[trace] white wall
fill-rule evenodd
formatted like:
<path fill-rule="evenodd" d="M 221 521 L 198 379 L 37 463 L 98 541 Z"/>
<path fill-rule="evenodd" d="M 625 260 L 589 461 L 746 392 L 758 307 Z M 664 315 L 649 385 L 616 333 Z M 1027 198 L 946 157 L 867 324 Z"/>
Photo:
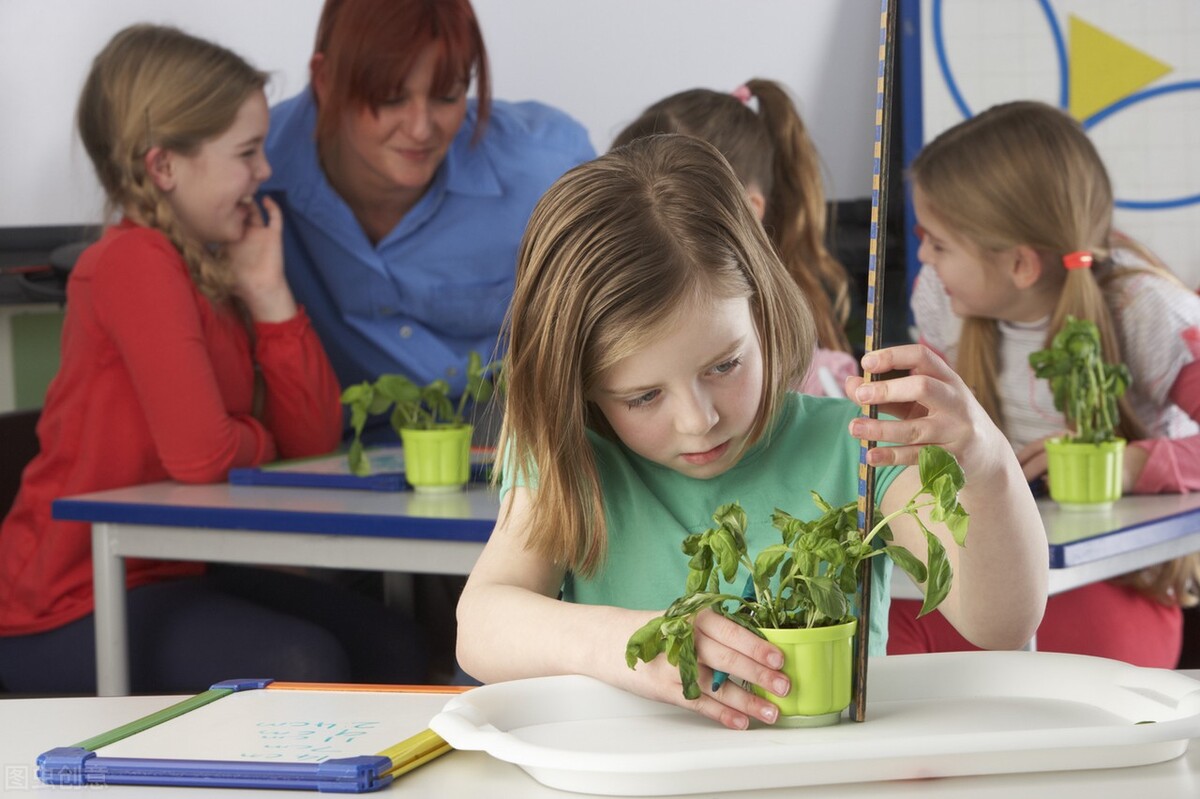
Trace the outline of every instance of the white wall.
<path fill-rule="evenodd" d="M 875 0 L 474 0 L 490 53 L 496 98 L 540 99 L 565 109 L 588 127 L 597 150 L 605 150 L 614 134 L 644 107 L 668 93 L 697 86 L 730 90 L 753 75 L 778 79 L 791 87 L 828 169 L 831 197 L 864 197 L 870 194 L 879 3 Z M 268 91 L 272 101 L 292 95 L 306 84 L 306 66 L 322 0 L 0 0 L 0 227 L 97 223 L 103 203 L 89 164 L 73 132 L 72 116 L 77 94 L 92 57 L 117 30 L 136 21 L 171 23 L 232 48 L 277 77 Z"/>

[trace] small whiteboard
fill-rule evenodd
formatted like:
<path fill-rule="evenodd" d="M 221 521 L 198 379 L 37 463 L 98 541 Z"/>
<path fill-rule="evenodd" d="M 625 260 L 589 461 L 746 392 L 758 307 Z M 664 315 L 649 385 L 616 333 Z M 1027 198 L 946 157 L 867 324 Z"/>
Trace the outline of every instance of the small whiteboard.
<path fill-rule="evenodd" d="M 44 783 L 61 785 L 128 784 L 307 789 L 342 792 L 366 792 L 384 787 L 397 775 L 450 749 L 424 726 L 424 714 L 412 715 L 413 692 L 430 694 L 430 714 L 440 708 L 445 694 L 462 692 L 463 688 L 427 686 L 367 686 L 279 683 L 269 680 L 239 680 L 216 684 L 210 690 L 145 717 L 79 743 L 50 750 L 38 757 L 38 776 Z"/>

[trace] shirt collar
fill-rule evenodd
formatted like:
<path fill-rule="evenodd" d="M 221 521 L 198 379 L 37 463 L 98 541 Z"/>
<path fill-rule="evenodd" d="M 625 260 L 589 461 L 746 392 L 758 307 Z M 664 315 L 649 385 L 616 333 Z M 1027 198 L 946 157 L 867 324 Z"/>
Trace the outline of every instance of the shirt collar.
<path fill-rule="evenodd" d="M 501 196 L 502 186 L 483 140 L 473 142 L 477 118 L 477 109 L 475 101 L 471 99 L 467 115 L 454 140 L 439 171 L 445 174 L 444 186 L 446 191 L 471 196 Z"/>

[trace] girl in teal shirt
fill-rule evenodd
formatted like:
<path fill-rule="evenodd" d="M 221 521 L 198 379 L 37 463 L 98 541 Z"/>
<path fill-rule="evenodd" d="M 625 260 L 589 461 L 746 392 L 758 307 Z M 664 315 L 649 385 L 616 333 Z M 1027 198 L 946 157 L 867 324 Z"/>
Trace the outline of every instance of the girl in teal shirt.
<path fill-rule="evenodd" d="M 807 370 L 815 339 L 812 316 L 797 286 L 779 261 L 729 165 L 711 145 L 689 136 L 665 135 L 640 139 L 567 173 L 536 206 L 520 250 L 516 288 L 509 314 L 506 410 L 500 445 L 504 473 L 501 517 L 459 601 L 458 658 L 465 671 L 485 682 L 564 673 L 584 673 L 649 698 L 686 706 L 731 728 L 745 729 L 752 717 L 772 724 L 778 710 L 732 682 L 708 691 L 714 669 L 787 694 L 780 650 L 728 619 L 707 611 L 696 620 L 702 694 L 698 700 L 683 699 L 677 670 L 662 658 L 630 671 L 624 661 L 626 639 L 677 596 L 686 559 L 678 547 L 685 535 L 706 529 L 716 505 L 739 500 L 750 515 L 750 529 L 767 530 L 774 506 L 801 513 L 813 488 L 835 505 L 854 500 L 859 438 L 897 444 L 870 450 L 869 463 L 881 468 L 878 501 L 885 514 L 901 506 L 920 486 L 915 462 L 920 445 L 939 444 L 954 454 L 968 477 L 960 501 L 973 518 L 970 548 L 959 549 L 945 526 L 925 519 L 947 548 L 956 579 L 942 611 L 965 636 L 987 648 L 1019 648 L 1035 631 L 1046 599 L 1046 542 L 1038 511 L 1011 448 L 956 374 L 919 344 L 879 350 L 862 359 L 867 373 L 908 372 L 907 376 L 867 383 L 849 377 L 846 390 L 860 402 L 876 404 L 890 419 L 860 417 L 852 400 L 789 395 L 786 388 Z M 891 525 L 897 542 L 915 552 L 927 549 L 917 523 L 905 517 Z M 886 615 L 887 592 L 876 592 L 875 618 Z"/>

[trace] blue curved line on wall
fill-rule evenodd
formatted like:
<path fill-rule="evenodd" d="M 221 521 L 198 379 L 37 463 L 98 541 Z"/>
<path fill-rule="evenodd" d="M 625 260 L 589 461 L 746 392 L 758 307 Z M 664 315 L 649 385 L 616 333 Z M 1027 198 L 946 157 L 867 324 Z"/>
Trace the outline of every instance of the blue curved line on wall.
<path fill-rule="evenodd" d="M 1047 21 L 1054 42 L 1055 52 L 1059 67 L 1059 107 L 1063 109 L 1069 108 L 1069 70 L 1066 45 L 1061 26 L 1058 24 L 1048 0 L 1038 0 Z"/>
<path fill-rule="evenodd" d="M 1130 106 L 1158 96 L 1188 90 L 1200 89 L 1200 80 L 1194 80 L 1159 86 L 1131 94 L 1111 104 L 1082 121 L 1084 129 L 1089 129 L 1113 114 Z"/>
<path fill-rule="evenodd" d="M 933 0 L 933 16 L 932 23 L 935 53 L 941 74 L 953 101 L 965 120 L 974 116 L 951 73 L 945 44 L 943 18 L 943 0 Z M 1054 44 L 1056 58 L 1059 69 L 1059 108 L 1068 109 L 1069 97 L 1068 65 L 1065 39 L 1048 0 L 1038 0 L 1038 4 L 1041 9 L 1049 27 Z"/>
<path fill-rule="evenodd" d="M 1159 86 L 1129 95 L 1097 112 L 1082 122 L 1084 129 L 1089 130 L 1117 112 L 1139 103 L 1156 97 L 1181 91 L 1200 90 L 1200 81 L 1193 80 Z M 1115 200 L 1114 205 L 1119 208 L 1130 210 L 1156 210 L 1174 208 L 1200 203 L 1200 193 L 1182 197 L 1159 200 Z"/>
<path fill-rule="evenodd" d="M 935 52 L 941 74 L 954 103 L 958 108 L 964 119 L 969 119 L 974 115 L 967 105 L 950 71 L 945 45 L 942 18 L 942 0 L 934 0 L 932 9 L 933 15 L 932 23 Z"/>
<path fill-rule="evenodd" d="M 945 44 L 943 18 L 943 0 L 933 0 L 933 16 L 932 23 L 935 52 L 941 74 L 953 101 L 965 120 L 974 115 L 952 75 Z M 1154 97 L 1175 92 L 1200 89 L 1200 81 L 1186 81 L 1157 87 L 1129 95 L 1111 104 L 1082 121 L 1083 129 L 1088 130 L 1119 111 Z M 1069 108 L 1069 69 L 1065 39 L 1048 0 L 1038 0 L 1050 30 L 1059 67 L 1059 107 L 1065 111 Z M 1114 207 L 1127 210 L 1158 210 L 1176 208 L 1200 203 L 1200 193 L 1181 197 L 1158 200 L 1132 200 L 1114 199 Z"/>

